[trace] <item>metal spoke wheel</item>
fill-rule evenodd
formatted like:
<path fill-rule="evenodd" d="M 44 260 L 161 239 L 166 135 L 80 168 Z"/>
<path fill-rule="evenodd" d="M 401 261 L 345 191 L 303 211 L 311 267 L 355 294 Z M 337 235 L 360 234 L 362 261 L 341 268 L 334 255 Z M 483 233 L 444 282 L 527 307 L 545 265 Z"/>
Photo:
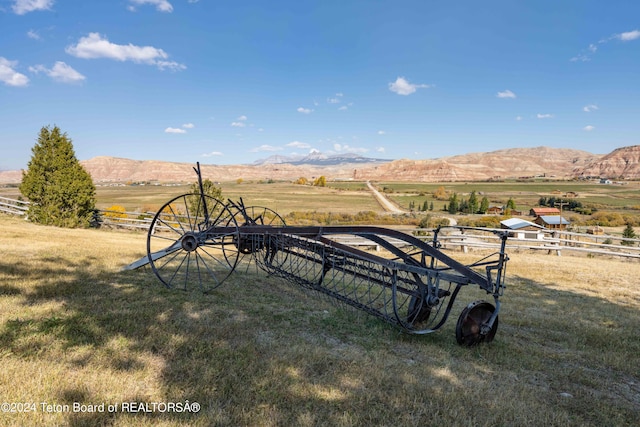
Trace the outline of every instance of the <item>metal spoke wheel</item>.
<path fill-rule="evenodd" d="M 422 323 L 426 323 L 430 317 L 431 311 L 431 307 L 424 302 L 424 298 L 421 296 L 412 296 L 409 303 L 408 309 L 407 320 L 410 324 L 414 325 L 418 325 Z"/>
<path fill-rule="evenodd" d="M 152 270 L 160 280 L 169 288 L 191 289 L 198 288 L 206 293 L 217 287 L 232 273 L 238 261 L 239 252 L 235 243 L 238 233 L 238 227 L 233 214 L 223 203 L 212 197 L 206 195 L 202 197 L 198 194 L 185 194 L 168 201 L 156 214 L 149 229 L 147 240 L 147 253 Z"/>
<path fill-rule="evenodd" d="M 486 324 L 492 316 L 495 310 L 493 305 L 483 300 L 479 300 L 468 305 L 462 312 L 458 320 L 456 327 L 456 340 L 461 345 L 470 347 L 478 344 L 482 342 L 490 342 L 494 339 L 498 326 L 498 316 L 489 330 Z"/>
<path fill-rule="evenodd" d="M 238 248 L 242 254 L 255 254 L 264 249 L 264 233 L 254 234 L 243 234 L 243 227 L 253 225 L 271 227 L 282 227 L 286 226 L 284 219 L 276 212 L 269 208 L 258 206 L 250 206 L 236 212 L 235 211 L 234 218 L 239 227 L 240 234 L 238 244 Z"/>
<path fill-rule="evenodd" d="M 251 254 L 253 259 L 256 263 L 267 271 L 272 272 L 283 266 L 288 258 L 288 252 L 283 250 L 288 246 L 282 243 L 288 238 L 283 236 L 267 235 L 263 232 L 254 234 L 243 233 L 243 226 L 259 226 L 279 228 L 286 227 L 284 219 L 276 212 L 269 208 L 258 206 L 249 206 L 244 208 L 244 212 L 236 212 L 236 220 L 239 225 L 240 234 L 238 246 L 242 254 Z"/>

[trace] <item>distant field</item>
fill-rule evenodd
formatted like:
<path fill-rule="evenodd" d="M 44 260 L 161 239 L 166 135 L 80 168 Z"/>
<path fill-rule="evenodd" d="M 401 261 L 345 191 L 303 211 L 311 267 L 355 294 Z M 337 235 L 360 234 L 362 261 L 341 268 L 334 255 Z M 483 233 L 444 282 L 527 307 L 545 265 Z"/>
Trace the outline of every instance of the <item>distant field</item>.
<path fill-rule="evenodd" d="M 532 207 L 537 206 L 540 197 L 561 197 L 568 191 L 579 193 L 576 199 L 586 206 L 632 214 L 640 214 L 640 182 L 630 182 L 625 185 L 605 185 L 594 183 L 557 181 L 559 182 L 512 182 L 426 183 L 386 182 L 375 183 L 380 190 L 385 190 L 386 196 L 407 211 L 412 201 L 416 208 L 421 208 L 426 200 L 428 204 L 434 203 L 434 211 L 441 211 L 448 202 L 433 199 L 432 193 L 440 187 L 466 198 L 474 190 L 481 196 L 486 196 L 492 205 L 503 205 L 512 197 L 516 203 L 517 209 L 526 212 Z M 262 183 L 254 182 L 221 182 L 224 198 L 238 200 L 241 196 L 247 205 L 263 206 L 285 215 L 293 211 L 310 211 L 340 213 L 354 213 L 365 211 L 384 212 L 368 190 L 365 182 L 328 182 L 326 188 L 297 185 L 287 182 Z M 127 211 L 139 211 L 154 212 L 172 198 L 190 191 L 188 185 L 175 186 L 145 186 L 97 187 L 97 205 L 101 210 L 116 205 L 124 206 Z M 15 197 L 19 195 L 17 188 L 0 188 L 0 196 Z"/>
<path fill-rule="evenodd" d="M 497 335 L 492 343 L 470 349 L 457 346 L 454 335 L 455 321 L 466 304 L 487 295 L 472 287 L 462 289 L 446 327 L 428 336 L 409 336 L 367 314 L 340 306 L 257 270 L 241 268 L 211 294 L 166 290 L 149 270 L 121 272 L 122 267 L 145 253 L 145 234 L 100 229 L 72 230 L 40 226 L 0 214 L 0 358 L 0 402 L 28 404 L 29 412 L 4 412 L 0 425 L 71 425 L 202 426 L 219 425 L 284 426 L 442 425 L 453 426 L 636 426 L 640 409 L 640 323 L 639 262 L 616 259 L 554 256 L 524 252 L 511 254 Z M 198 412 L 133 412 L 123 410 L 123 402 L 141 404 L 187 402 L 199 404 Z M 73 405 L 117 405 L 117 411 L 72 412 Z M 475 253 L 448 252 L 464 263 L 475 259 Z M 69 410 L 53 411 L 68 404 Z"/>
<path fill-rule="evenodd" d="M 407 210 L 411 202 L 421 206 L 424 201 L 433 202 L 436 210 L 441 209 L 448 201 L 435 201 L 431 194 L 440 187 L 444 187 L 449 192 L 455 192 L 467 199 L 472 190 L 481 196 L 486 196 L 492 204 L 498 205 L 505 204 L 512 197 L 516 203 L 517 209 L 527 212 L 532 207 L 537 206 L 540 197 L 547 197 L 565 198 L 564 194 L 568 192 L 576 192 L 578 196 L 575 200 L 587 206 L 593 206 L 599 209 L 609 209 L 618 210 L 636 208 L 640 207 L 640 182 L 630 182 L 625 185 L 607 185 L 570 181 L 572 182 L 548 182 L 514 183 L 505 182 L 491 183 L 478 183 L 474 182 L 464 183 L 391 183 L 381 182 L 375 183 L 379 189 L 387 188 L 386 196 Z"/>
<path fill-rule="evenodd" d="M 263 206 L 274 210 L 284 216 L 292 211 L 312 211 L 342 213 L 355 213 L 361 211 L 381 211 L 380 206 L 369 192 L 343 190 L 330 187 L 325 188 L 299 185 L 281 182 L 271 183 L 220 183 L 224 198 L 237 201 L 241 196 L 247 206 Z M 97 187 L 97 201 L 98 207 L 103 209 L 115 204 L 123 206 L 128 210 L 141 209 L 155 211 L 172 198 L 188 192 L 190 187 L 186 186 L 167 187 L 161 186 L 129 186 L 125 187 Z"/>

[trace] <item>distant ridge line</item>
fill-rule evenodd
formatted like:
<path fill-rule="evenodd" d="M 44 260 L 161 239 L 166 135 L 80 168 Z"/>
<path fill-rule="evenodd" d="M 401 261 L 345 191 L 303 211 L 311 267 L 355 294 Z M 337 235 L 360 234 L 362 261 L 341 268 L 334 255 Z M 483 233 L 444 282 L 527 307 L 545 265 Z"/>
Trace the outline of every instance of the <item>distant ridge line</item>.
<path fill-rule="evenodd" d="M 311 153 L 307 156 L 293 159 L 282 156 L 271 164 L 265 159 L 257 164 L 231 165 L 202 164 L 203 176 L 214 181 L 247 180 L 295 180 L 301 177 L 311 178 L 324 175 L 327 179 L 432 182 L 480 181 L 540 177 L 556 179 L 571 179 L 591 177 L 599 177 L 615 180 L 631 180 L 640 179 L 640 145 L 616 148 L 608 154 L 595 154 L 580 150 L 548 147 L 511 148 L 488 152 L 479 152 L 432 159 L 418 160 L 404 159 L 394 160 L 367 158 L 356 154 L 328 155 L 317 152 Z M 195 178 L 192 164 L 153 160 L 136 160 L 105 156 L 98 156 L 81 162 L 97 183 L 144 182 L 193 182 Z M 0 171 L 0 183 L 11 184 L 19 183 L 23 177 L 21 171 Z"/>

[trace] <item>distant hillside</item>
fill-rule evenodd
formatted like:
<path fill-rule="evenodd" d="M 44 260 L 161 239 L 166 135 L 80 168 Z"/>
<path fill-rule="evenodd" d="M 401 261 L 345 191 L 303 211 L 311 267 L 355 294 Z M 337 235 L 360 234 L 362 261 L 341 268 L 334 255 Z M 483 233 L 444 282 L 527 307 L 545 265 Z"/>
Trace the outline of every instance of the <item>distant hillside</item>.
<path fill-rule="evenodd" d="M 283 157 L 266 159 L 256 165 L 202 165 L 203 176 L 214 181 L 227 181 L 241 178 L 245 180 L 292 180 L 302 177 L 311 178 L 323 175 L 330 179 L 344 179 L 435 182 L 466 181 L 541 176 L 561 178 L 570 178 L 582 176 L 598 176 L 620 179 L 640 179 L 640 146 L 618 148 L 608 155 L 593 154 L 585 151 L 544 147 L 507 149 L 490 152 L 481 152 L 435 159 L 385 161 L 381 159 L 370 159 L 356 155 L 342 156 L 327 156 L 320 153 L 314 153 L 306 158 L 294 159 Z M 147 160 L 143 161 L 101 156 L 81 162 L 96 182 L 156 181 L 161 182 L 191 182 L 195 180 L 194 163 L 181 163 Z M 0 183 L 18 183 L 21 179 L 20 171 L 0 171 Z"/>
<path fill-rule="evenodd" d="M 571 178 L 582 168 L 602 157 L 585 151 L 569 149 L 558 149 L 546 147 L 536 147 L 534 148 L 519 148 L 507 149 L 490 152 L 473 153 L 436 159 L 422 160 L 399 160 L 371 168 L 364 168 L 358 171 L 358 177 L 364 179 L 437 182 L 458 181 L 466 181 L 541 176 L 564 178 Z"/>
<path fill-rule="evenodd" d="M 640 145 L 619 148 L 608 154 L 592 161 L 580 171 L 580 175 L 585 176 L 599 176 L 605 178 L 609 178 L 616 179 L 620 178 L 625 179 L 640 179 Z"/>
<path fill-rule="evenodd" d="M 140 161 L 108 157 L 96 157 L 89 160 L 81 162 L 96 182 L 152 181 L 167 182 L 193 182 L 196 178 L 194 170 L 195 163 L 178 163 L 159 161 Z M 347 178 L 353 175 L 353 165 L 346 163 L 322 166 L 308 165 L 296 165 L 288 163 L 266 163 L 259 165 L 211 165 L 201 164 L 203 177 L 216 181 L 227 181 L 241 178 L 247 180 L 292 180 L 301 177 L 316 177 L 322 175 L 334 178 Z"/>

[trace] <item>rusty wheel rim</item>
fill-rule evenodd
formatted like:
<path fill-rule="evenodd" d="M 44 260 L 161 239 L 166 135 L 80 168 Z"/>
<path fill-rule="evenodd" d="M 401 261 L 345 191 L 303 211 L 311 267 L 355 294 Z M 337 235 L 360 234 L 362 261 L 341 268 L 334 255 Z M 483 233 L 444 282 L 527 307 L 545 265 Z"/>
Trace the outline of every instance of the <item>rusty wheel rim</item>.
<path fill-rule="evenodd" d="M 456 339 L 459 344 L 465 346 L 474 346 L 483 342 L 490 342 L 494 339 L 498 326 L 498 319 L 497 316 L 492 327 L 485 335 L 481 332 L 481 326 L 489 320 L 495 311 L 495 307 L 491 304 L 485 301 L 475 301 L 467 306 L 462 312 L 458 320 L 456 327 Z"/>

